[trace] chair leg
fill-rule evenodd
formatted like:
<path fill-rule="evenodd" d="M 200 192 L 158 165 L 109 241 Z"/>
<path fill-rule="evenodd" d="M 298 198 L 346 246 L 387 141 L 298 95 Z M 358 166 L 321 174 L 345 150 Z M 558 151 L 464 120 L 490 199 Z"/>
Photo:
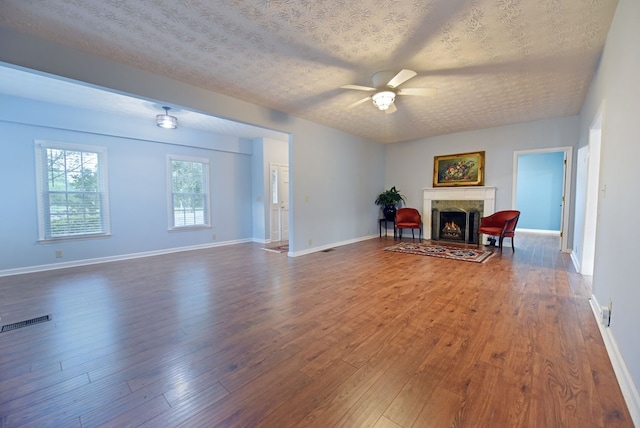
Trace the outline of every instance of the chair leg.
<path fill-rule="evenodd" d="M 412 227 L 411 231 L 412 229 L 412 239 L 415 240 L 415 237 L 414 230 Z"/>
<path fill-rule="evenodd" d="M 514 237 L 511 237 L 512 249 L 513 254 L 515 251 L 514 241 Z"/>
<path fill-rule="evenodd" d="M 504 237 L 501 236 L 499 239 L 499 247 L 500 253 L 502 253 L 503 247 L 503 241 Z"/>

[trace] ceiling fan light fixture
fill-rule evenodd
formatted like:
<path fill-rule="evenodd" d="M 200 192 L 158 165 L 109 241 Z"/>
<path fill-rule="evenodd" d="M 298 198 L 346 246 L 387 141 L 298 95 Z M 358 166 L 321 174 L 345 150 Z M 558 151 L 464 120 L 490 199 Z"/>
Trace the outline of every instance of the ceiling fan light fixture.
<path fill-rule="evenodd" d="M 165 110 L 165 114 L 158 114 L 156 117 L 156 123 L 159 127 L 167 129 L 176 129 L 178 121 L 177 117 L 169 115 L 169 110 L 172 108 L 165 106 L 161 107 Z"/>
<path fill-rule="evenodd" d="M 393 103 L 395 99 L 396 94 L 391 91 L 382 91 L 375 93 L 372 97 L 373 102 L 376 107 L 380 110 L 384 111 L 388 109 Z"/>

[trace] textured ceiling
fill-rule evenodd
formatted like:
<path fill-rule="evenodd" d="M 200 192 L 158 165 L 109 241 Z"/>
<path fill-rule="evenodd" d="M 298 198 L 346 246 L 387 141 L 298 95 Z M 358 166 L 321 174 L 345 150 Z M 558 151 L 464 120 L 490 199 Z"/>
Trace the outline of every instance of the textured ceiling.
<path fill-rule="evenodd" d="M 348 2 L 337 0 L 51 0 L 1 0 L 0 5 L 0 26 L 8 27 L 171 78 L 386 143 L 501 125 L 578 114 L 601 53 L 617 0 L 367 0 Z M 346 107 L 369 94 L 363 92 L 338 88 L 346 84 L 372 86 L 371 75 L 380 70 L 398 71 L 405 68 L 414 70 L 419 74 L 400 87 L 436 87 L 435 97 L 400 96 L 396 99 L 397 113 L 384 114 L 367 101 L 347 111 Z"/>
<path fill-rule="evenodd" d="M 118 115 L 137 118 L 149 121 L 149 126 L 155 127 L 155 118 L 157 114 L 164 113 L 162 104 L 113 92 L 85 84 L 80 84 L 75 81 L 38 73 L 25 71 L 20 68 L 6 67 L 0 66 L 0 94 L 8 95 Z M 216 117 L 190 110 L 181 109 L 174 106 L 169 113 L 177 117 L 179 127 L 189 128 L 211 132 L 222 135 L 229 135 L 247 139 L 266 138 L 288 142 L 288 135 L 280 132 Z"/>

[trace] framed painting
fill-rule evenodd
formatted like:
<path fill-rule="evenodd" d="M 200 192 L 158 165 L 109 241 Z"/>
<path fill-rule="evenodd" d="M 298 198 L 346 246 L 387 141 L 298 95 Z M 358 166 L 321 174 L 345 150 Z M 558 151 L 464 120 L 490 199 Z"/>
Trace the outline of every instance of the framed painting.
<path fill-rule="evenodd" d="M 440 156 L 434 156 L 434 166 L 433 187 L 470 186 L 484 186 L 484 163 L 485 151 L 476 152 L 456 154 Z"/>

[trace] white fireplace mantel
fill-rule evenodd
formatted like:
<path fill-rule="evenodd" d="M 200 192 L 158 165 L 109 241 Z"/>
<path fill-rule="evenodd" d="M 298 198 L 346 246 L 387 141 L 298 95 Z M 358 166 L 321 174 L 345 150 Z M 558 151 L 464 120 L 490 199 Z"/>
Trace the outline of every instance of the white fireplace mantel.
<path fill-rule="evenodd" d="M 484 201 L 483 211 L 482 215 L 487 216 L 495 212 L 495 199 L 496 187 L 453 187 L 431 188 L 424 188 L 423 209 L 422 220 L 423 218 L 423 235 L 425 239 L 431 239 L 432 209 L 432 201 L 451 200 L 465 200 Z"/>

